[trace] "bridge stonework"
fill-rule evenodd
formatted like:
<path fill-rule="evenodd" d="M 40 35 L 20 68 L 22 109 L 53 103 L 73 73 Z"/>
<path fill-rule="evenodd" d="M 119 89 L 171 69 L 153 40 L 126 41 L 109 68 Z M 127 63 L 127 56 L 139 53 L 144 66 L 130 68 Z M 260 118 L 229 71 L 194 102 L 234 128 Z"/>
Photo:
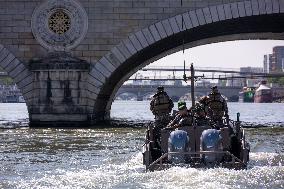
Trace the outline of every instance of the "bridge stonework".
<path fill-rule="evenodd" d="M 108 119 L 112 102 L 116 93 L 125 80 L 138 70 L 157 59 L 180 50 L 183 42 L 189 47 L 229 40 L 252 39 L 283 39 L 284 21 L 284 0 L 183 0 L 181 5 L 181 0 L 57 0 L 32 0 L 18 0 L 8 1 L 0 0 L 0 65 L 14 80 L 22 91 L 27 104 L 31 122 L 37 125 L 55 123 L 68 123 L 76 121 L 88 124 L 101 119 Z"/>

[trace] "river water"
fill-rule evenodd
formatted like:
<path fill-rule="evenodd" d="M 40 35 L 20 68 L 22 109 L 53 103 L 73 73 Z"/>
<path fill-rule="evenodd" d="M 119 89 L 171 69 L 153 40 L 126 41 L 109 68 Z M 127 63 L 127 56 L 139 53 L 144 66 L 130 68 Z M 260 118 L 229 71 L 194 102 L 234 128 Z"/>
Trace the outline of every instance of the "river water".
<path fill-rule="evenodd" d="M 142 164 L 142 156 L 141 151 L 144 140 L 145 125 L 154 118 L 149 110 L 149 102 L 123 101 L 115 101 L 112 106 L 111 116 L 115 120 L 112 126 L 104 129 L 57 129 L 53 128 L 37 129 L 27 127 L 28 112 L 24 104 L 0 104 L 0 188 L 101 188 L 170 188 L 207 188 L 236 188 L 240 189 L 247 188 L 284 188 L 284 104 L 264 104 L 228 103 L 230 118 L 235 118 L 237 112 L 241 112 L 241 119 L 246 127 L 247 138 L 251 146 L 250 161 L 247 170 L 231 170 L 223 168 L 207 169 L 200 169 L 176 167 L 161 171 L 147 172 Z M 121 123 L 130 125 L 128 127 L 115 127 Z"/>

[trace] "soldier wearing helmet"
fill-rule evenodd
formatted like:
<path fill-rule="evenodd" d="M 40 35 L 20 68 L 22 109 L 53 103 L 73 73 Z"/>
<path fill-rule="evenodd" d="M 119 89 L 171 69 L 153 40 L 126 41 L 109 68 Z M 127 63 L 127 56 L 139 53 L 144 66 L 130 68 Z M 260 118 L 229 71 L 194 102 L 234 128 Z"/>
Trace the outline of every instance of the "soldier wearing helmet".
<path fill-rule="evenodd" d="M 172 100 L 170 98 L 164 90 L 164 87 L 160 86 L 157 88 L 157 92 L 153 97 L 153 98 L 150 103 L 150 109 L 155 117 L 155 122 L 159 124 L 163 124 L 164 126 L 168 124 L 170 120 L 170 114 L 174 105 L 173 104 Z"/>
<path fill-rule="evenodd" d="M 170 114 L 174 105 L 172 101 L 165 91 L 164 92 L 164 87 L 160 86 L 157 88 L 157 92 L 153 97 L 153 98 L 150 103 L 150 109 L 155 117 L 153 132 L 155 144 L 156 147 L 159 148 L 161 147 L 160 142 L 161 133 L 161 129 L 165 127 L 170 121 Z"/>
<path fill-rule="evenodd" d="M 220 93 L 218 90 L 217 86 L 214 86 L 210 89 L 212 89 L 211 93 L 208 96 L 205 101 L 205 105 L 207 106 L 207 115 L 209 116 L 210 120 L 221 125 L 222 125 L 223 121 L 223 117 L 224 115 L 227 119 L 228 121 L 229 117 L 228 114 L 228 110 L 227 103 L 225 99 Z"/>

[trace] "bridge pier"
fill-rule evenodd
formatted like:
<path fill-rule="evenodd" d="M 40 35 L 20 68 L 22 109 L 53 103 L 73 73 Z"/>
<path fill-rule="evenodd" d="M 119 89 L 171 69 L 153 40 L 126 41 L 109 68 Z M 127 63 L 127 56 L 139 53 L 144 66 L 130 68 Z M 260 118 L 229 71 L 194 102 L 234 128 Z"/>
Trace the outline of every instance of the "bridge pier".
<path fill-rule="evenodd" d="M 88 62 L 72 57 L 66 53 L 54 53 L 48 55 L 46 58 L 30 62 L 29 68 L 34 74 L 34 90 L 33 94 L 34 96 L 32 104 L 29 108 L 30 125 L 35 127 L 46 126 L 83 126 L 89 124 L 89 116 L 90 112 L 89 103 L 89 97 L 86 90 L 87 82 L 87 77 L 90 67 Z"/>

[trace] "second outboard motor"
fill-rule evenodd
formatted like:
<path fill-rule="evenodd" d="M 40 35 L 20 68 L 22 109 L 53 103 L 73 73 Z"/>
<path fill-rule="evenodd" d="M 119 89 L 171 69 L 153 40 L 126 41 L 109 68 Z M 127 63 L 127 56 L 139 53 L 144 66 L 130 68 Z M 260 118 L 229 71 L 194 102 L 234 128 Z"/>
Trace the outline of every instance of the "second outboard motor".
<path fill-rule="evenodd" d="M 221 151 L 223 150 L 221 140 L 222 138 L 219 130 L 213 129 L 208 129 L 203 131 L 200 139 L 201 141 L 201 145 L 200 147 L 202 151 L 209 151 L 216 152 Z M 203 158 L 204 163 L 208 165 L 214 165 L 218 164 L 222 160 L 223 154 L 217 154 L 211 153 L 213 154 L 206 154 L 202 156 Z"/>
<path fill-rule="evenodd" d="M 189 138 L 186 131 L 180 130 L 176 130 L 172 132 L 171 133 L 168 140 L 168 152 L 188 152 L 189 150 Z M 181 154 L 169 154 L 168 159 L 170 161 L 173 163 L 184 163 L 188 160 L 187 155 Z"/>

